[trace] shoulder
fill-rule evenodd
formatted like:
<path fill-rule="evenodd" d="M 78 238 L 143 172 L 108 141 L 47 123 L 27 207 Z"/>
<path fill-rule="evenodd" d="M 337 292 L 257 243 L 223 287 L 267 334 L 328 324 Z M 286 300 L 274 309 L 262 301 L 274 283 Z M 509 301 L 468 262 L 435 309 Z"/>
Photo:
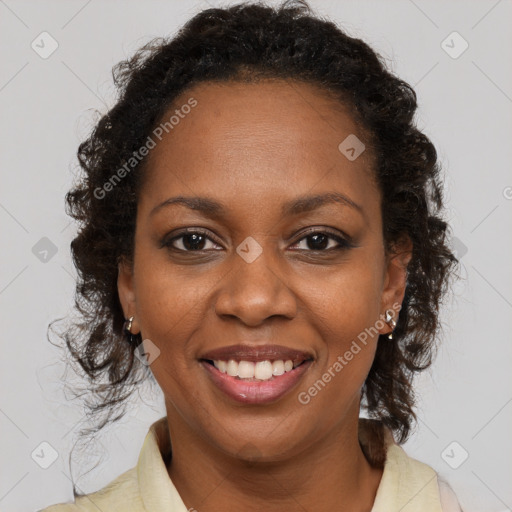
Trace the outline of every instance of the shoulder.
<path fill-rule="evenodd" d="M 136 466 L 123 473 L 99 491 L 89 494 L 76 497 L 74 503 L 52 505 L 38 512 L 138 512 L 148 510 L 151 505 L 151 510 L 166 510 L 178 512 L 186 512 L 185 506 L 175 487 L 169 477 L 164 457 L 168 456 L 171 445 L 167 423 L 165 415 L 151 425 L 142 444 Z"/>
<path fill-rule="evenodd" d="M 135 467 L 123 473 L 99 491 L 89 494 L 76 497 L 75 503 L 64 503 L 52 505 L 39 511 L 40 512 L 98 512 L 98 510 L 105 512 L 121 510 L 125 512 L 144 510 L 143 504 L 140 497 L 137 473 L 137 468 Z"/>
<path fill-rule="evenodd" d="M 375 420 L 360 419 L 359 430 L 359 438 L 363 451 L 370 463 L 374 466 L 383 468 L 382 478 L 377 492 L 372 512 L 387 512 L 391 510 L 400 510 L 404 512 L 462 512 L 455 495 L 446 482 L 440 479 L 436 471 L 428 465 L 408 455 L 402 447 L 394 441 L 391 431 Z"/>
<path fill-rule="evenodd" d="M 438 481 L 440 497 L 442 512 L 462 512 L 462 509 L 456 496 L 454 492 L 448 483 L 444 480 L 438 476 Z"/>
<path fill-rule="evenodd" d="M 436 471 L 428 465 L 408 455 L 402 447 L 396 444 L 390 444 L 387 451 L 389 462 L 387 460 L 387 466 L 392 470 L 397 480 L 397 494 L 411 506 L 416 502 L 431 506 L 428 510 L 443 512 L 462 512 L 455 494 L 447 482 L 441 479 Z M 415 510 L 414 507 L 410 510 Z"/>

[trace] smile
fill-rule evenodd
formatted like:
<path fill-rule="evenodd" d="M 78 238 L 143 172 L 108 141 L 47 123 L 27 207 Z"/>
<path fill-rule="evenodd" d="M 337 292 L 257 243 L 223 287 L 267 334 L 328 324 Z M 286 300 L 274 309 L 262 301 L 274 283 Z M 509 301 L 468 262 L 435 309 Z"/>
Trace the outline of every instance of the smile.
<path fill-rule="evenodd" d="M 290 392 L 298 383 L 312 363 L 311 359 L 294 362 L 290 360 L 267 360 L 254 362 L 245 360 L 238 361 L 231 359 L 227 361 L 221 360 L 200 360 L 201 364 L 210 379 L 217 388 L 230 398 L 236 401 L 247 404 L 266 404 L 274 402 Z"/>
<path fill-rule="evenodd" d="M 294 364 L 292 360 L 277 360 L 273 362 L 269 360 L 254 362 L 245 360 L 237 361 L 230 359 L 229 361 L 219 360 L 214 360 L 213 363 L 216 368 L 223 373 L 227 373 L 229 376 L 236 377 L 247 380 L 270 380 L 275 376 L 279 376 L 290 371 L 300 363 Z"/>

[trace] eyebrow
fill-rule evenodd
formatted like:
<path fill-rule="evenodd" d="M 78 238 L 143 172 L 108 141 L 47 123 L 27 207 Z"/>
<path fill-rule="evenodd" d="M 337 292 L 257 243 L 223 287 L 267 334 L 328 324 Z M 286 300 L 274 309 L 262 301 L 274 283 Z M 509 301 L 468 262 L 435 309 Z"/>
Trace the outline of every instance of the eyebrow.
<path fill-rule="evenodd" d="M 317 195 L 301 196 L 283 204 L 281 211 L 282 216 L 289 216 L 311 211 L 332 203 L 338 203 L 352 208 L 364 216 L 364 211 L 362 207 L 345 195 L 337 192 L 332 192 Z M 211 198 L 194 196 L 178 196 L 167 199 L 153 208 L 149 215 L 153 215 L 163 208 L 175 204 L 182 205 L 190 209 L 202 212 L 203 214 L 212 218 L 226 216 L 227 210 L 223 204 Z"/>

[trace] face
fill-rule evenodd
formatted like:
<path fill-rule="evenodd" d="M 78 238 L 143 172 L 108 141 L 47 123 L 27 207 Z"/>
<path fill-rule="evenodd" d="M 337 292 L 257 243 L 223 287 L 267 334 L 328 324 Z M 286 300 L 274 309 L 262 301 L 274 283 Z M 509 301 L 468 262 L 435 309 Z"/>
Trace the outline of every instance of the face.
<path fill-rule="evenodd" d="M 382 319 L 384 312 L 403 299 L 408 252 L 387 256 L 383 245 L 380 192 L 373 179 L 370 150 L 351 160 L 338 147 L 349 135 L 356 135 L 364 144 L 365 136 L 344 107 L 316 87 L 298 82 L 267 81 L 256 84 L 226 83 L 203 83 L 183 93 L 165 119 L 169 119 L 177 108 L 179 115 L 150 152 L 138 203 L 133 266 L 120 264 L 118 287 L 125 317 L 134 316 L 132 333 L 140 332 L 150 353 L 156 346 L 160 352 L 150 367 L 165 396 L 171 434 L 196 437 L 214 449 L 242 458 L 248 445 L 264 460 L 281 460 L 333 436 L 358 415 L 361 388 L 371 366 L 379 334 L 392 330 Z M 225 372 L 205 360 L 211 351 L 240 344 L 248 351 L 227 349 L 210 360 L 244 360 L 252 364 L 266 360 L 249 383 Z M 282 375 L 278 358 L 303 364 Z M 276 374 L 268 382 L 257 378 L 270 370 Z M 250 371 L 250 364 L 241 363 L 237 371 Z M 172 201 L 178 196 L 189 198 L 194 202 Z M 271 344 L 285 347 L 280 350 L 267 350 Z M 194 108 L 180 108 L 196 100 Z"/>

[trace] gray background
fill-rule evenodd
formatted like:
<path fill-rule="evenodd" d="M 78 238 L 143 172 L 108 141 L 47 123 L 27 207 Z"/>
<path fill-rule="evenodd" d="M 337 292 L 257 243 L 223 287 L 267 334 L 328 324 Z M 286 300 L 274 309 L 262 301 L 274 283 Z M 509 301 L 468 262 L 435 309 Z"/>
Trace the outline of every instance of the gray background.
<path fill-rule="evenodd" d="M 351 34 L 365 39 L 388 59 L 391 69 L 414 86 L 419 98 L 418 124 L 436 144 L 446 175 L 447 213 L 456 235 L 453 244 L 462 260 L 462 279 L 443 308 L 444 333 L 438 358 L 433 368 L 418 380 L 420 399 L 418 428 L 405 447 L 409 454 L 431 465 L 452 484 L 467 512 L 512 510 L 512 388 L 511 383 L 512 225 L 512 115 L 512 5 L 511 1 L 445 2 L 411 0 L 370 2 L 311 0 L 312 8 L 336 21 Z M 115 101 L 110 68 L 154 36 L 170 35 L 196 11 L 218 2 L 138 1 L 28 1 L 0 0 L 0 53 L 1 163 L 0 216 L 2 243 L 0 274 L 0 310 L 2 317 L 2 335 L 0 423 L 0 509 L 4 511 L 28 511 L 72 499 L 68 457 L 83 415 L 79 403 L 70 402 L 61 381 L 66 376 L 61 353 L 45 339 L 48 322 L 71 311 L 75 275 L 68 248 L 75 229 L 64 212 L 64 195 L 71 183 L 77 145 L 85 138 L 95 119 L 94 109 L 103 111 Z M 73 473 L 77 478 L 103 455 L 99 465 L 77 481 L 82 492 L 95 491 L 136 463 L 140 447 L 149 425 L 165 413 L 160 390 L 147 387 L 133 401 L 129 414 L 101 437 L 100 441 L 86 453 L 74 455 Z M 59 43 L 56 51 L 44 60 L 30 45 L 45 30 Z M 58 458 L 45 470 L 34 460 L 51 457 L 51 449 L 41 442 L 50 443 Z M 469 48 L 455 59 L 466 40 Z"/>

